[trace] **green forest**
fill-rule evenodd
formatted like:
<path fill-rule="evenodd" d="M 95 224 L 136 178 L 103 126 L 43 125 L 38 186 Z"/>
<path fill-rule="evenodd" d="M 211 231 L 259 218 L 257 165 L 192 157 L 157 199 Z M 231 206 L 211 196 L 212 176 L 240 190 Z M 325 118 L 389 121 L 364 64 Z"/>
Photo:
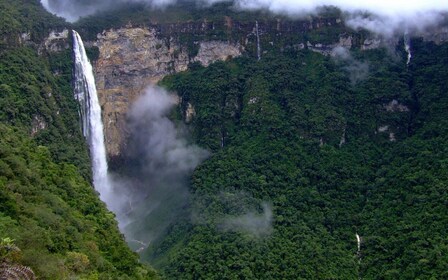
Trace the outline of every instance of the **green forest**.
<path fill-rule="evenodd" d="M 4 278 L 6 272 L 30 267 L 37 279 L 153 279 L 156 273 L 149 267 L 140 264 L 137 255 L 129 249 L 118 229 L 114 214 L 108 211 L 92 187 L 88 150 L 81 132 L 78 119 L 78 107 L 73 97 L 71 85 L 72 71 L 71 50 L 51 55 L 38 53 L 38 46 L 51 29 L 57 29 L 65 24 L 64 20 L 48 14 L 40 5 L 39 1 L 9 1 L 1 0 L 1 8 L 0 35 L 0 163 L 0 275 Z M 18 39 L 21 32 L 31 32 L 30 44 L 24 45 Z"/>
<path fill-rule="evenodd" d="M 115 215 L 107 209 L 93 188 L 89 152 L 80 128 L 78 108 L 72 92 L 72 55 L 70 49 L 55 53 L 42 52 L 39 47 L 50 31 L 75 26 L 89 40 L 104 29 L 132 24 L 140 26 L 155 23 L 220 19 L 227 14 L 228 2 L 196 11 L 188 0 L 163 13 L 153 11 L 148 21 L 147 6 L 138 5 L 85 18 L 72 25 L 45 11 L 38 0 L 0 0 L 0 279 L 5 271 L 28 270 L 39 279 L 435 279 L 448 279 L 448 93 L 448 45 L 412 39 L 413 56 L 408 66 L 402 39 L 395 49 L 351 50 L 348 60 L 323 55 L 310 50 L 278 49 L 267 46 L 259 61 L 251 50 L 239 57 L 205 67 L 196 62 L 190 63 L 188 71 L 167 76 L 159 84 L 178 95 L 180 102 L 170 116 L 176 122 L 185 124 L 192 142 L 209 151 L 212 155 L 195 169 L 188 182 L 190 197 L 181 215 L 139 255 L 131 251 L 118 227 Z M 330 41 L 346 30 L 336 27 L 299 35 L 304 38 Z M 235 19 L 242 21 L 271 20 L 274 16 L 262 12 L 250 13 L 232 11 Z M 190 123 L 185 123 L 185 111 L 193 105 L 195 114 Z M 339 15 L 339 10 L 329 8 L 325 16 Z M 22 43 L 21 35 L 30 32 L 28 43 Z M 117 170 L 130 171 L 132 166 L 123 166 Z M 354 36 L 358 39 L 365 35 L 363 31 Z"/>
<path fill-rule="evenodd" d="M 172 225 L 165 237 L 154 243 L 144 256 L 171 279 L 441 279 L 447 278 L 447 182 L 447 134 L 445 113 L 447 109 L 448 46 L 414 40 L 413 45 L 415 57 L 407 68 L 403 51 L 398 49 L 395 57 L 382 50 L 352 53 L 356 59 L 369 64 L 369 75 L 353 84 L 346 66 L 330 58 L 308 51 L 268 54 L 260 60 L 245 57 L 217 63 L 205 68 L 193 64 L 189 72 L 169 76 L 163 81 L 164 85 L 176 91 L 182 99 L 181 107 L 194 104 L 196 115 L 190 126 L 196 142 L 212 151 L 213 155 L 195 171 L 191 180 L 192 198 L 189 210 L 191 218 Z M 361 237 L 361 248 L 358 254 L 356 234 Z"/>

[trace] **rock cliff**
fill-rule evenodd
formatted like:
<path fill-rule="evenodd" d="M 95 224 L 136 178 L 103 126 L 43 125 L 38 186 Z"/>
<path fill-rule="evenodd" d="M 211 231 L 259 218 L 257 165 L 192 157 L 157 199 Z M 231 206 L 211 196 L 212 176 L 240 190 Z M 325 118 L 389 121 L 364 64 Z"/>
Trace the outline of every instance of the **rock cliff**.
<path fill-rule="evenodd" d="M 187 48 L 172 37 L 160 38 L 155 28 L 126 27 L 121 29 L 105 31 L 98 36 L 98 40 L 94 44 L 99 48 L 99 57 L 95 64 L 95 71 L 97 88 L 102 108 L 107 150 L 109 157 L 118 156 L 123 148 L 124 140 L 127 134 L 126 127 L 126 112 L 129 106 L 144 90 L 148 85 L 157 83 L 161 79 L 168 74 L 187 70 L 189 63 L 196 61 L 205 66 L 217 60 L 224 60 L 241 55 L 242 47 L 237 44 L 219 41 L 200 42 L 197 56 L 191 57 L 188 53 Z"/>
<path fill-rule="evenodd" d="M 124 148 L 127 134 L 126 123 L 126 113 L 130 104 L 141 94 L 148 85 L 156 83 L 168 74 L 187 70 L 190 63 L 197 62 L 205 66 L 217 61 L 239 56 L 243 53 L 254 56 L 274 50 L 281 50 L 290 48 L 299 49 L 307 49 L 326 55 L 332 55 L 332 50 L 338 47 L 368 50 L 398 43 L 398 39 L 392 40 L 357 32 L 346 27 L 340 18 L 329 19 L 313 18 L 300 21 L 258 21 L 257 25 L 253 22 L 239 22 L 227 17 L 221 22 L 189 22 L 135 27 L 129 26 L 104 31 L 98 35 L 96 41 L 86 43 L 98 47 L 99 55 L 94 64 L 97 87 L 102 108 L 108 158 L 119 157 Z M 439 43 L 446 41 L 446 30 L 441 28 L 437 34 L 423 36 L 428 40 L 433 40 Z M 194 114 L 188 114 L 190 121 Z M 195 104 L 190 104 L 192 109 Z"/>
<path fill-rule="evenodd" d="M 96 41 L 87 43 L 98 47 L 99 56 L 94 65 L 98 93 L 102 108 L 106 142 L 106 147 L 109 158 L 119 157 L 124 147 L 127 134 L 126 123 L 126 113 L 130 104 L 141 94 L 148 85 L 156 83 L 168 74 L 187 70 L 190 62 L 198 62 L 205 67 L 216 61 L 240 56 L 243 52 L 256 53 L 256 30 L 255 23 L 246 23 L 234 21 L 226 17 L 222 22 L 193 22 L 157 25 L 146 27 L 136 27 L 128 26 L 118 29 L 107 30 L 98 35 Z M 279 48 L 289 45 L 295 38 L 300 41 L 307 32 L 331 26 L 343 26 L 340 19 L 310 19 L 302 21 L 267 21 L 259 23 L 259 36 L 264 40 L 261 45 Z M 319 46 L 323 49 L 329 49 L 341 42 L 344 46 L 353 42 L 351 38 L 341 39 L 330 46 Z M 316 50 L 324 53 L 317 46 Z"/>

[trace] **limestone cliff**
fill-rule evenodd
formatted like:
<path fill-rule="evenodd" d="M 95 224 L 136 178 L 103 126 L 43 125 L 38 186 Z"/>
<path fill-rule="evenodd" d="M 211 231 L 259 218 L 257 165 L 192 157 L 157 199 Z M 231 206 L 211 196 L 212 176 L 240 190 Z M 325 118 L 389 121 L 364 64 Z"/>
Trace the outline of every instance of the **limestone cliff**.
<path fill-rule="evenodd" d="M 206 66 L 215 61 L 222 60 L 241 55 L 242 47 L 227 42 L 215 41 L 201 42 L 196 57 L 190 57 L 185 46 L 181 45 L 178 40 L 171 37 L 160 37 L 155 28 L 126 27 L 115 30 L 106 31 L 98 36 L 98 40 L 94 43 L 99 49 L 99 57 L 95 64 L 95 71 L 97 88 L 102 108 L 107 150 L 109 156 L 114 157 L 120 154 L 126 135 L 126 112 L 129 106 L 144 90 L 148 85 L 157 83 L 161 79 L 168 74 L 187 70 L 189 62 L 197 61 Z"/>
<path fill-rule="evenodd" d="M 125 139 L 127 135 L 126 124 L 126 113 L 129 106 L 144 90 L 148 85 L 156 83 L 166 75 L 173 73 L 187 70 L 189 63 L 198 62 L 205 66 L 217 61 L 239 56 L 244 52 L 255 53 L 257 47 L 256 40 L 257 34 L 264 40 L 261 45 L 269 45 L 275 48 L 280 48 L 291 43 L 291 37 L 302 37 L 308 32 L 331 26 L 344 26 L 340 19 L 311 19 L 300 21 L 260 21 L 258 30 L 255 26 L 255 22 L 239 22 L 227 17 L 223 21 L 213 22 L 188 22 L 158 25 L 147 27 L 136 27 L 128 26 L 118 29 L 107 30 L 97 36 L 97 40 L 91 43 L 99 49 L 99 58 L 94 64 L 97 87 L 103 114 L 107 153 L 110 158 L 118 157 L 125 146 Z"/>
<path fill-rule="evenodd" d="M 107 151 L 110 158 L 119 157 L 121 152 L 125 148 L 126 128 L 126 113 L 130 104 L 141 94 L 148 85 L 156 83 L 168 74 L 187 70 L 190 63 L 198 62 L 205 66 L 217 61 L 239 56 L 243 53 L 254 56 L 274 50 L 281 50 L 290 48 L 299 49 L 307 49 L 326 55 L 332 55 L 332 50 L 337 47 L 368 50 L 397 44 L 399 38 L 391 41 L 377 36 L 362 34 L 346 27 L 341 19 L 312 18 L 299 21 L 271 21 L 239 22 L 227 17 L 221 22 L 188 22 L 135 27 L 130 26 L 104 31 L 98 35 L 96 41 L 86 43 L 98 47 L 99 56 L 94 65 L 98 92 L 102 109 Z M 446 30 L 441 28 L 440 32 L 427 35 L 425 39 L 441 42 L 446 41 Z M 194 114 L 185 112 L 190 121 Z M 194 104 L 189 104 L 190 108 L 194 108 Z"/>

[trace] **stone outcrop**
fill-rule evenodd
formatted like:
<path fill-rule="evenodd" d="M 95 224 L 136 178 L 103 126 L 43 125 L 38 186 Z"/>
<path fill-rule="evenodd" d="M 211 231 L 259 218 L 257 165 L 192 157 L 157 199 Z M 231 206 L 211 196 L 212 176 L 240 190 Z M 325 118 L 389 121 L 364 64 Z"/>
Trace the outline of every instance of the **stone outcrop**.
<path fill-rule="evenodd" d="M 193 60 L 200 62 L 203 66 L 207 66 L 211 63 L 220 60 L 225 60 L 242 55 L 241 54 L 240 45 L 231 45 L 225 42 L 217 41 L 210 41 L 208 42 L 201 42 L 198 54 Z"/>
<path fill-rule="evenodd" d="M 154 24 L 148 27 L 136 27 L 128 26 L 118 29 L 103 31 L 94 42 L 84 42 L 89 46 L 97 46 L 100 54 L 94 64 L 97 87 L 102 108 L 107 150 L 109 157 L 119 157 L 124 147 L 127 134 L 126 123 L 126 113 L 131 103 L 141 94 L 148 85 L 155 84 L 167 75 L 187 70 L 190 63 L 197 62 L 207 66 L 216 61 L 240 56 L 243 52 L 255 56 L 257 52 L 256 22 L 236 22 L 227 16 L 222 22 L 195 21 L 164 24 Z M 311 18 L 297 21 L 279 20 L 270 20 L 258 21 L 258 33 L 262 54 L 272 50 L 307 49 L 326 55 L 333 55 L 334 48 L 369 50 L 386 46 L 395 46 L 401 38 L 387 39 L 376 36 L 364 37 L 355 31 L 343 27 L 344 23 L 341 19 Z M 318 28 L 336 27 L 343 32 L 332 41 L 322 43 L 315 39 L 311 41 L 306 34 L 319 34 Z M 45 44 L 46 49 L 57 51 L 65 34 L 51 34 Z M 445 41 L 448 33 L 445 29 L 441 29 L 428 35 L 424 38 L 440 42 Z M 188 104 L 188 108 L 184 115 L 188 122 L 194 118 L 194 104 Z"/>
<path fill-rule="evenodd" d="M 200 42 L 198 54 L 194 57 L 189 57 L 186 47 L 182 46 L 177 40 L 171 37 L 161 37 L 155 28 L 137 28 L 127 27 L 114 30 L 106 31 L 98 35 L 98 39 L 94 44 L 99 48 L 99 57 L 95 64 L 95 73 L 97 88 L 102 109 L 107 151 L 110 157 L 119 156 L 124 146 L 126 134 L 126 113 L 130 104 L 141 94 L 148 85 L 155 84 L 166 75 L 187 70 L 189 62 L 197 61 L 206 66 L 218 60 L 224 60 L 241 55 L 241 47 L 227 42 L 217 41 Z"/>
<path fill-rule="evenodd" d="M 353 45 L 353 40 L 352 36 L 340 36 L 338 42 L 331 44 L 323 44 L 319 43 L 313 44 L 308 41 L 305 46 L 310 50 L 316 52 L 320 53 L 324 55 L 333 55 L 334 49 L 340 47 L 346 48 L 347 49 L 351 49 Z M 305 47 L 304 43 L 303 45 L 302 43 L 303 48 Z"/>
<path fill-rule="evenodd" d="M 178 45 L 157 38 L 154 30 L 139 28 L 123 28 L 116 30 L 111 30 L 99 35 L 96 44 L 99 49 L 99 57 L 95 64 L 95 75 L 98 92 L 102 109 L 107 151 L 110 157 L 119 155 L 126 135 L 126 113 L 129 106 L 142 92 L 147 85 L 154 84 L 166 75 L 175 72 L 187 70 L 188 56 Z"/>
<path fill-rule="evenodd" d="M 43 117 L 39 115 L 35 115 L 33 116 L 31 132 L 31 136 L 35 136 L 39 131 L 44 130 L 48 127 L 48 125 Z"/>
<path fill-rule="evenodd" d="M 42 53 L 44 50 L 51 53 L 52 52 L 59 52 L 63 50 L 68 49 L 70 48 L 69 41 L 68 42 L 69 30 L 65 29 L 61 31 L 54 31 L 56 30 L 51 31 L 49 35 L 43 42 L 40 46 L 39 49 L 39 53 Z M 22 39 L 22 40 L 26 41 L 31 37 L 30 33 L 25 33 L 21 35 Z"/>

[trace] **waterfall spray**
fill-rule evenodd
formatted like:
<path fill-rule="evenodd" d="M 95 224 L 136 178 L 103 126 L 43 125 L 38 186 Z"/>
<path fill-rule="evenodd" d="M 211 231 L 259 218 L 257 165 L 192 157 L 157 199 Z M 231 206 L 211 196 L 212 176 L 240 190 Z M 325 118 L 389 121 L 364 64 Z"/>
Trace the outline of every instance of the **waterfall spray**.
<path fill-rule="evenodd" d="M 104 142 L 103 125 L 101 118 L 101 110 L 96 89 L 92 66 L 89 61 L 81 38 L 77 32 L 73 30 L 74 71 L 74 97 L 79 103 L 79 111 L 82 124 L 83 134 L 89 145 L 92 162 L 93 176 L 93 184 L 95 188 L 100 194 L 100 199 L 108 204 L 111 203 L 110 199 L 111 188 L 110 181 L 108 177 L 108 167 Z"/>

